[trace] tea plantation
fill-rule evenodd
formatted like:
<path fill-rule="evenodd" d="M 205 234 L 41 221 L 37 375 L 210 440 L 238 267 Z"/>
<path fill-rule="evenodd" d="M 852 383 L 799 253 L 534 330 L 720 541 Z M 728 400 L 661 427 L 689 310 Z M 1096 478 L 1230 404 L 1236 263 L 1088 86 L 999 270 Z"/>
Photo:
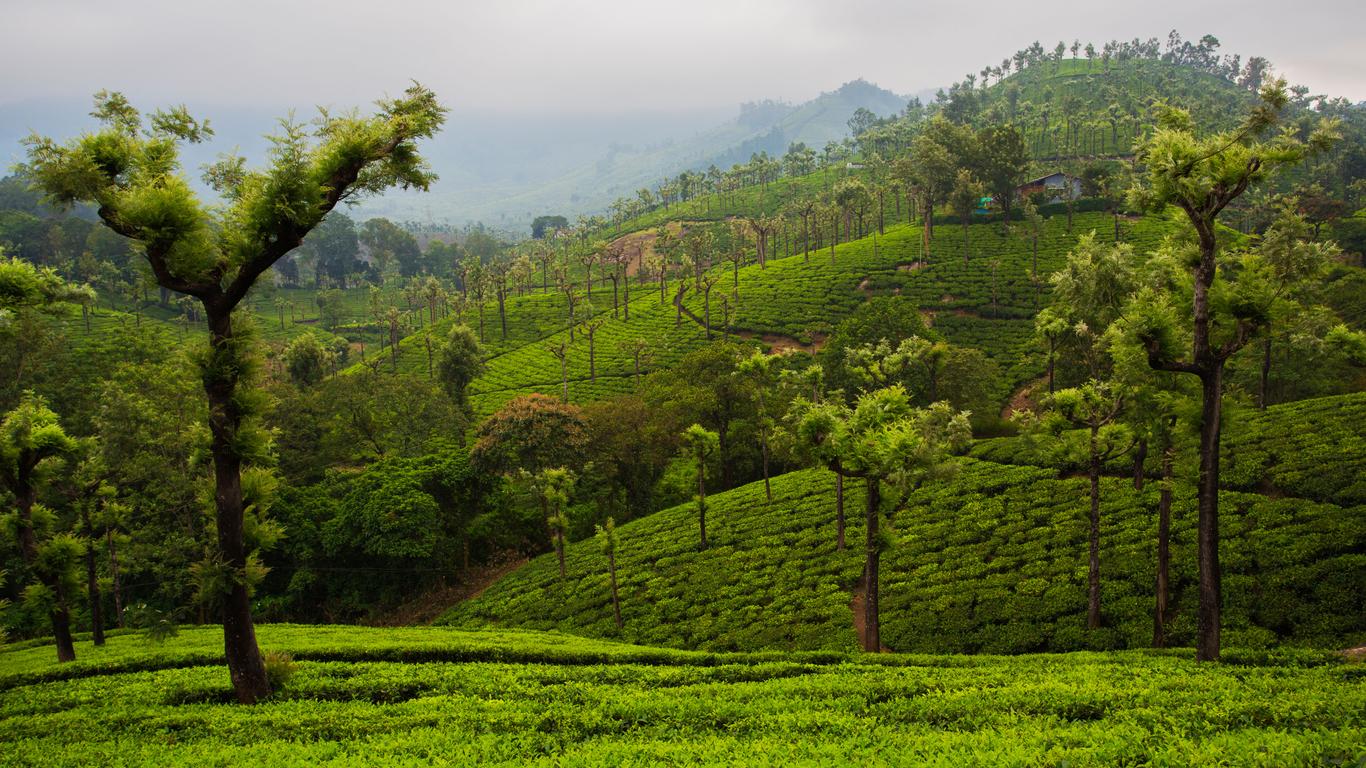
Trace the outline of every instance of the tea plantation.
<path fill-rule="evenodd" d="M 1086 631 L 1086 479 L 1058 476 L 1055 470 L 963 459 L 956 479 L 920 489 L 894 520 L 893 545 L 883 556 L 882 639 L 894 651 L 940 653 L 1011 653 L 1147 647 L 1152 636 L 1157 483 L 1136 492 L 1128 479 L 1103 479 L 1101 551 L 1103 627 Z M 617 563 L 626 641 L 715 650 L 803 649 L 853 650 L 857 644 L 850 603 L 862 569 L 861 487 L 846 489 L 849 549 L 836 550 L 833 474 L 813 469 L 774 479 L 774 501 L 766 504 L 761 482 L 708 498 L 708 550 L 698 551 L 695 505 L 686 504 L 622 526 Z M 1366 643 L 1366 605 L 1361 585 L 1366 582 L 1366 508 L 1229 491 L 1224 496 L 1223 554 L 1226 635 L 1230 646 L 1264 647 L 1282 644 L 1345 647 Z M 615 638 L 605 558 L 592 540 L 569 546 L 567 578 L 560 578 L 553 556 L 542 556 L 449 613 L 444 620 L 459 626 L 525 627 Z M 1171 643 L 1189 644 L 1195 630 L 1195 502 L 1190 484 L 1177 482 L 1173 511 Z"/>
<path fill-rule="evenodd" d="M 218 628 L 189 629 L 158 646 L 135 634 L 119 634 L 98 650 L 78 641 L 82 661 L 58 668 L 47 645 L 0 648 L 0 760 L 6 766 L 169 765 L 745 765 L 1256 766 L 1356 765 L 1366 743 L 1366 694 L 1360 666 L 1322 652 L 1227 653 L 1225 665 L 1195 664 L 1187 651 L 1091 653 L 995 657 L 783 653 L 725 654 L 670 651 L 541 633 L 262 625 L 258 634 L 265 650 L 292 654 L 292 673 L 268 701 L 249 708 L 232 704 Z"/>

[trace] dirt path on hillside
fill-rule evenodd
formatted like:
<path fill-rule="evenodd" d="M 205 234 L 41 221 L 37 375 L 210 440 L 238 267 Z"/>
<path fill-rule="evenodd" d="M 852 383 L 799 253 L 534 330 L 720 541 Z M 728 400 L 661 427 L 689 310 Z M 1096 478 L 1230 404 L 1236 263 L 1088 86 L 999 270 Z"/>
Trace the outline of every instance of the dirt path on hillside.
<path fill-rule="evenodd" d="M 766 333 L 760 334 L 747 330 L 733 331 L 731 335 L 750 340 L 757 340 L 768 346 L 772 354 L 782 354 L 793 351 L 800 351 L 813 355 L 822 349 L 828 338 L 826 334 L 812 334 L 812 343 L 804 343 L 792 337 L 779 334 Z M 679 297 L 675 294 L 674 305 L 682 314 L 704 329 L 706 325 L 703 319 L 682 303 Z M 713 326 L 713 334 L 724 338 L 727 334 Z"/>
<path fill-rule="evenodd" d="M 487 565 L 472 568 L 461 576 L 461 583 L 447 587 L 429 590 L 368 623 L 373 626 L 391 627 L 421 625 L 428 625 L 447 610 L 459 603 L 476 598 L 496 582 L 528 562 L 527 558 L 521 554 L 497 560 Z"/>
<path fill-rule="evenodd" d="M 798 351 L 813 355 L 819 352 L 824 346 L 828 338 L 826 334 L 813 333 L 811 343 L 804 343 L 799 340 L 789 336 L 769 333 L 757 334 L 751 331 L 738 331 L 735 335 L 752 340 L 757 340 L 769 347 L 772 354 L 782 354 Z"/>
<path fill-rule="evenodd" d="M 612 245 L 620 247 L 632 257 L 627 266 L 627 276 L 636 277 L 642 270 L 644 261 L 655 253 L 654 244 L 657 239 L 655 228 L 635 232 L 621 236 L 612 241 Z M 687 226 L 700 223 L 695 222 L 671 221 L 664 224 L 668 231 L 676 238 L 681 238 Z"/>
<path fill-rule="evenodd" d="M 1045 376 L 1027 383 L 1012 395 L 1009 399 L 1001 414 L 1002 419 L 1009 419 L 1013 412 L 1035 411 L 1038 407 L 1038 394 L 1046 386 L 1047 380 Z"/>

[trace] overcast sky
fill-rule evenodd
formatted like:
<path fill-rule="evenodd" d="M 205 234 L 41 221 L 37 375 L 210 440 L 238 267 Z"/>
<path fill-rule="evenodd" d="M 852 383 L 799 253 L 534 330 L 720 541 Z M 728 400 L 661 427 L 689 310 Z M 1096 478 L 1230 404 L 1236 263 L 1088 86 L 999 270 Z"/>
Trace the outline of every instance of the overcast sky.
<path fill-rule="evenodd" d="M 1301 0 L 1297 2 L 1177 0 L 1115 3 L 1070 0 L 945 2 L 852 0 L 597 0 L 591 3 L 544 0 L 231 0 L 6 0 L 0 4 L 0 102 L 82 100 L 101 87 L 126 91 L 140 104 L 175 102 L 271 107 L 365 104 L 418 78 L 460 111 L 607 113 L 715 108 L 765 96 L 801 101 L 860 76 L 902 94 L 940 86 L 1002 59 L 1036 39 L 1044 43 L 1161 37 L 1174 27 L 1189 39 L 1211 32 L 1223 42 L 1222 52 L 1266 56 L 1293 82 L 1358 101 L 1366 98 L 1366 4 L 1360 0 Z"/>

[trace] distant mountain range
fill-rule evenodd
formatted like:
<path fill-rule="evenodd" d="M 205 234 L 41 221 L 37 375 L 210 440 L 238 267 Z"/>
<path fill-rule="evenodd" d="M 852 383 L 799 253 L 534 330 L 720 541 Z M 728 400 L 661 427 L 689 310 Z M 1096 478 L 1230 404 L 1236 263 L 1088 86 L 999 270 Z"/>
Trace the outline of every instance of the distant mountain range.
<path fill-rule="evenodd" d="M 428 193 L 393 193 L 365 203 L 357 215 L 456 225 L 479 221 L 500 229 L 523 231 L 535 216 L 548 213 L 572 216 L 605 210 L 613 200 L 685 170 L 704 169 L 713 164 L 724 169 L 761 151 L 780 156 L 791 142 L 800 141 L 817 150 L 848 135 L 848 119 L 861 107 L 883 116 L 901 112 L 909 99 L 859 79 L 803 103 L 760 101 L 742 105 L 737 114 L 718 110 L 669 113 L 630 113 L 609 115 L 485 114 L 453 111 L 445 129 L 423 149 L 441 178 Z M 211 144 L 186 148 L 183 160 L 191 176 L 220 153 L 237 150 L 254 163 L 264 157 L 268 145 L 263 136 L 286 111 L 261 108 L 225 108 L 190 103 L 192 113 L 209 117 L 217 133 Z M 20 141 L 32 130 L 51 136 L 72 136 L 91 127 L 87 104 L 28 103 L 0 105 L 0 164 L 6 166 L 23 158 Z M 297 116 L 306 121 L 312 114 L 301 109 Z"/>
<path fill-rule="evenodd" d="M 791 142 L 800 141 L 818 150 L 828 141 L 841 139 L 848 134 L 848 119 L 861 107 L 883 116 L 901 112 L 909 99 L 857 79 L 799 105 L 768 101 L 744 104 L 738 115 L 684 138 L 672 137 L 643 146 L 619 142 L 558 174 L 540 178 L 498 178 L 450 181 L 445 179 L 424 196 L 392 195 L 366 206 L 368 213 L 399 218 L 418 218 L 411 211 L 430 211 L 438 222 L 444 217 L 451 222 L 482 221 L 499 228 L 523 230 L 534 216 L 551 212 L 571 216 L 604 210 L 615 198 L 632 195 L 638 189 L 685 170 L 704 169 L 713 164 L 722 169 L 748 160 L 753 153 L 783 154 Z M 439 137 L 433 146 L 434 158 L 441 152 Z"/>

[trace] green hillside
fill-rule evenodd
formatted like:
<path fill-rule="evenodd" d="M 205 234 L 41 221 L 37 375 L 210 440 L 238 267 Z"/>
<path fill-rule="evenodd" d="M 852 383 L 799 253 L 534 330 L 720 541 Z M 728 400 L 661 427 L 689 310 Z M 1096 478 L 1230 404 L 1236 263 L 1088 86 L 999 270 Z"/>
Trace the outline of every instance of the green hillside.
<path fill-rule="evenodd" d="M 1011 387 L 1038 375 L 1043 364 L 1032 348 L 1030 320 L 1040 288 L 1028 279 L 1033 266 L 1032 245 L 1017 230 L 1005 232 L 999 224 L 978 223 L 971 226 L 969 259 L 964 263 L 961 227 L 939 224 L 929 266 L 920 268 L 920 225 L 891 224 L 883 235 L 855 240 L 830 248 L 768 261 L 766 269 L 754 264 L 739 268 L 737 287 L 729 263 L 712 268 L 718 280 L 712 294 L 713 334 L 777 335 L 808 344 L 827 333 L 869 296 L 897 294 L 908 298 L 924 311 L 935 314 L 931 322 L 950 342 L 980 348 L 1011 374 Z M 568 368 L 571 400 L 581 403 L 630 390 L 635 361 L 622 345 L 640 337 L 649 341 L 654 354 L 646 370 L 664 367 L 707 342 L 699 321 L 704 315 L 704 300 L 690 289 L 681 323 L 672 302 L 675 285 L 672 279 L 663 303 L 656 283 L 636 284 L 631 291 L 631 318 L 609 319 L 597 333 L 593 347 L 597 381 L 590 381 L 587 340 L 579 333 L 570 348 Z M 488 414 L 512 397 L 530 392 L 561 393 L 561 367 L 547 345 L 568 342 L 565 301 L 559 294 L 533 294 L 508 300 L 509 340 L 501 341 L 495 308 L 486 311 L 486 337 L 493 341 L 487 371 L 470 385 L 470 394 L 477 413 Z M 1048 217 L 1039 241 L 1038 270 L 1043 275 L 1059 267 L 1080 234 L 1096 230 L 1102 237 L 1114 230 L 1110 216 L 1100 213 L 1077 213 L 1069 235 L 1065 216 Z M 1172 226 L 1163 218 L 1146 218 L 1124 223 L 1122 237 L 1137 248 L 1154 246 Z M 420 337 L 403 341 L 397 367 L 402 371 L 425 375 L 428 355 Z M 610 288 L 598 288 L 593 306 L 599 314 L 610 318 Z M 721 296 L 732 296 L 736 310 L 729 329 L 722 326 Z M 439 322 L 433 333 L 439 336 L 447 325 Z"/>
<path fill-rule="evenodd" d="M 1317 398 L 1273 406 L 1263 411 L 1249 408 L 1237 409 L 1222 439 L 1221 482 L 1225 488 L 1293 496 L 1347 506 L 1366 504 L 1366 392 L 1349 395 Z M 1081 462 L 1062 461 L 1032 449 L 1022 437 L 1003 437 L 977 441 L 970 452 L 973 457 L 989 461 L 1029 465 L 1045 462 L 1065 471 L 1083 471 Z M 1158 476 L 1160 457 L 1149 456 L 1145 474 Z M 1112 463 L 1110 471 L 1127 472 L 1127 463 Z"/>
<path fill-rule="evenodd" d="M 221 662 L 221 636 L 215 628 L 189 629 L 159 646 L 125 633 L 100 650 L 79 642 L 85 661 L 59 668 L 45 645 L 0 648 L 0 745 L 7 766 L 258 764 L 276 766 L 379 764 L 393 765 L 872 764 L 909 761 L 925 766 L 996 765 L 1265 765 L 1268 754 L 1281 766 L 1348 764 L 1360 750 L 1366 696 L 1355 667 L 1323 654 L 1228 654 L 1231 665 L 1195 664 L 1186 653 L 1129 652 L 1062 656 L 972 657 L 699 654 L 623 645 L 540 633 L 263 625 L 258 634 L 265 648 L 293 654 L 295 673 L 268 702 L 249 707 L 234 705 Z"/>
<path fill-rule="evenodd" d="M 1150 642 L 1157 483 L 1137 492 L 1126 478 L 1104 478 L 1102 486 L 1103 629 L 1085 631 L 1086 479 L 1043 468 L 963 459 L 956 479 L 915 492 L 907 509 L 894 515 L 895 545 L 884 555 L 883 642 L 900 652 L 1019 652 L 1142 647 Z M 627 641 L 712 650 L 851 649 L 857 645 L 850 604 L 862 570 L 861 491 L 849 488 L 849 550 L 835 550 L 833 475 L 815 469 L 775 478 L 773 503 L 765 503 L 760 483 L 708 498 L 709 550 L 697 551 L 695 505 L 686 504 L 622 526 L 618 566 Z M 1350 646 L 1366 641 L 1360 585 L 1366 574 L 1364 507 L 1346 491 L 1338 504 L 1229 490 L 1223 494 L 1225 619 L 1230 645 L 1259 647 L 1270 644 Z M 615 637 L 604 558 L 589 540 L 568 548 L 568 579 L 560 580 L 553 556 L 540 557 L 444 617 L 454 625 L 526 627 Z M 1177 481 L 1173 515 L 1173 643 L 1188 643 L 1194 630 L 1194 501 L 1191 483 Z M 1351 468 L 1360 460 L 1358 443 L 1347 442 L 1319 462 Z M 1282 431 L 1255 428 L 1230 437 L 1230 446 L 1252 445 Z M 1284 464 L 1267 469 L 1272 476 L 1293 476 L 1298 460 L 1286 450 Z M 1361 431 L 1353 410 L 1343 408 L 1336 431 Z M 1287 425 L 1302 416 L 1298 404 L 1271 409 Z"/>

